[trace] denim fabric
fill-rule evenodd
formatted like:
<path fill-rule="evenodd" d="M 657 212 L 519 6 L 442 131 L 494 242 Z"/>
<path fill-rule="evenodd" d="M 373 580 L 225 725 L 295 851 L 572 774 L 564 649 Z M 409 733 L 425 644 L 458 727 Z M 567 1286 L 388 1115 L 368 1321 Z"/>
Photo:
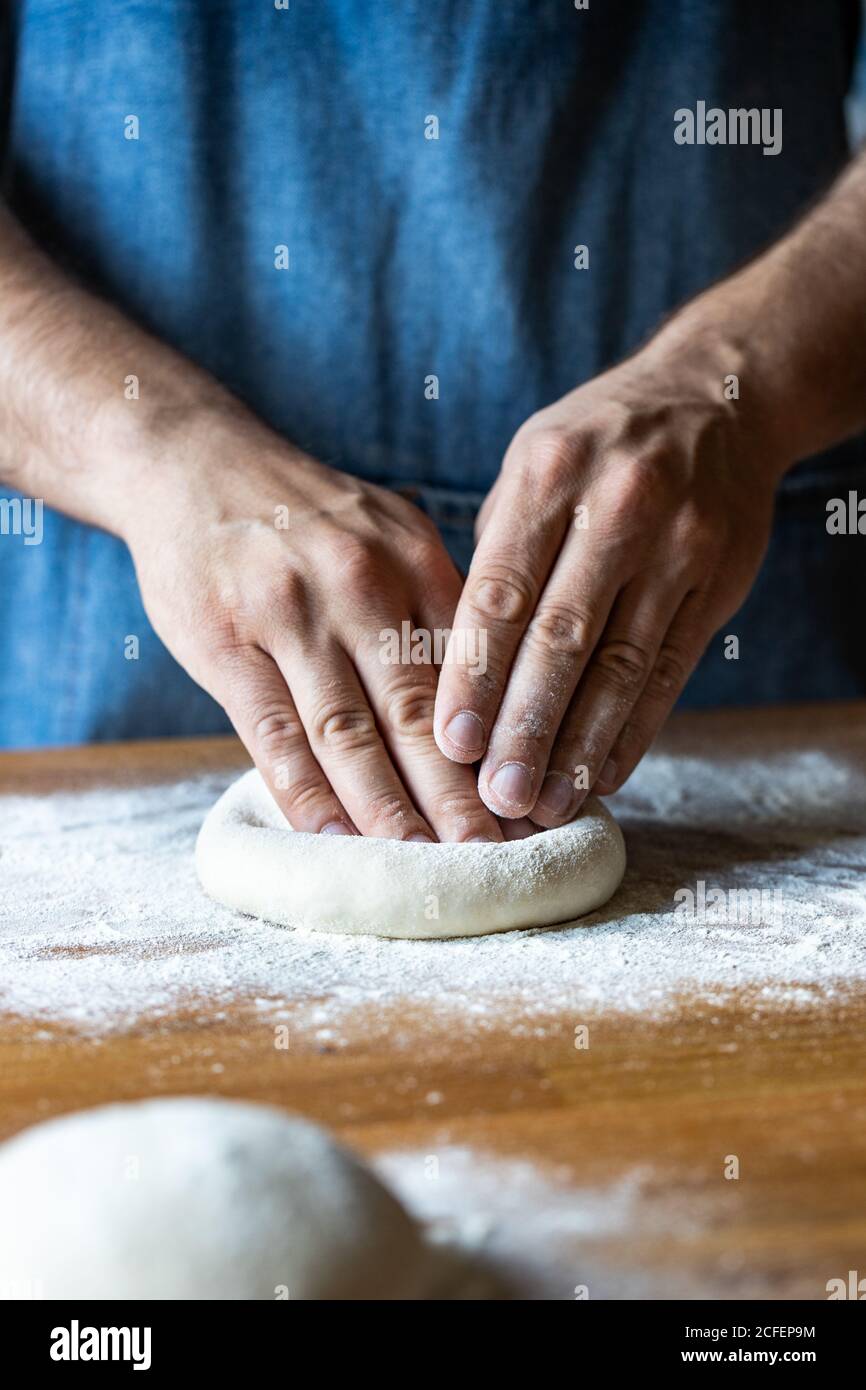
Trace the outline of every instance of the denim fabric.
<path fill-rule="evenodd" d="M 334 466 L 395 486 L 413 485 L 465 568 L 475 504 L 493 480 L 510 436 L 525 417 L 634 349 L 673 307 L 769 242 L 827 185 L 848 154 L 843 111 L 858 39 L 856 0 L 791 0 L 782 8 L 741 0 L 609 0 L 579 12 L 566 0 L 401 0 L 293 0 L 285 12 L 265 0 L 15 0 L 7 10 L 1 78 L 5 195 L 42 244 L 74 272 L 223 380 L 276 428 Z M 42 546 L 0 535 L 0 743 L 10 746 L 217 730 L 226 717 L 175 665 L 146 623 L 128 555 L 118 541 L 48 512 Z M 745 613 L 789 635 L 761 657 L 698 674 L 688 697 L 702 703 L 864 692 L 855 634 L 824 609 L 853 578 L 819 518 L 817 533 L 780 530 L 770 565 Z M 700 100 L 721 105 L 783 108 L 783 152 L 767 157 L 759 147 L 676 145 L 673 110 Z M 801 485 L 832 496 L 834 474 L 866 477 L 862 439 L 801 470 Z M 814 597 L 789 615 L 791 569 Z M 139 661 L 123 660 L 125 635 L 141 637 Z M 590 269 L 572 265 L 577 244 L 590 247 Z M 139 140 L 123 138 L 128 115 L 139 117 Z M 439 399 L 425 400 L 425 377 L 439 377 Z M 289 247 L 289 270 L 274 268 L 279 245 Z M 424 138 L 429 116 L 439 118 L 439 139 Z"/>

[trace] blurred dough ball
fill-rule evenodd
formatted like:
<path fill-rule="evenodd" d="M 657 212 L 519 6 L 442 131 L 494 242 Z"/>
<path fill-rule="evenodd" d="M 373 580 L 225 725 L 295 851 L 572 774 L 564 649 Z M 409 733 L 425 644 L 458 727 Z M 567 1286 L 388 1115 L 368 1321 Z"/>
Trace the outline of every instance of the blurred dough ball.
<path fill-rule="evenodd" d="M 436 1261 L 411 1218 L 372 1173 L 316 1126 L 271 1107 L 217 1099 L 177 1098 L 108 1106 L 56 1119 L 29 1129 L 0 1147 L 0 1298 L 95 1299 L 408 1299 L 424 1297 Z"/>

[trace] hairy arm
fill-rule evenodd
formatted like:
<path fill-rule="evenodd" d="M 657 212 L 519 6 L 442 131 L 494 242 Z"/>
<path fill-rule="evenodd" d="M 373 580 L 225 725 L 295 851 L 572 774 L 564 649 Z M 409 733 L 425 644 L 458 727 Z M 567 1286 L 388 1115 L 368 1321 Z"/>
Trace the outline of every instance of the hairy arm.
<path fill-rule="evenodd" d="M 159 461 L 155 441 L 208 413 L 241 416 L 240 408 L 212 377 L 144 331 L 109 304 L 74 283 L 35 244 L 7 209 L 0 209 L 0 479 L 81 520 L 123 536 L 128 512 L 142 486 L 142 470 Z M 123 380 L 133 372 L 143 384 L 140 400 L 126 400 Z"/>
<path fill-rule="evenodd" d="M 157 633 L 188 672 L 225 707 L 283 811 L 297 830 L 406 839 L 502 840 L 501 826 L 479 800 L 474 772 L 443 759 L 431 734 L 437 673 L 432 665 L 383 662 L 383 634 L 400 633 L 405 622 L 432 630 L 449 627 L 461 584 L 434 526 L 404 499 L 322 465 L 277 435 L 204 372 L 63 275 L 4 210 L 0 220 L 0 480 L 125 540 L 132 554 L 145 606 Z M 126 399 L 123 382 L 132 373 L 140 380 L 140 399 Z"/>
<path fill-rule="evenodd" d="M 866 153 L 863 149 L 829 191 L 791 231 L 738 273 L 707 290 L 676 315 L 664 332 L 673 349 L 688 353 L 704 342 L 720 360 L 728 348 L 742 360 L 745 409 L 763 421 L 777 442 L 781 457 L 789 465 L 866 428 Z"/>

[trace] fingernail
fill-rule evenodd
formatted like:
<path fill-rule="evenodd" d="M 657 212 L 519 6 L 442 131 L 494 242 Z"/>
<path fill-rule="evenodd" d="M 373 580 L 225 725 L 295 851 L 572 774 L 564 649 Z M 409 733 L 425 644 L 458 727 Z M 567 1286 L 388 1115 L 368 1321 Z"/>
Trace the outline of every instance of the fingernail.
<path fill-rule="evenodd" d="M 421 832 L 416 832 L 406 837 L 407 842 L 417 842 L 432 843 L 434 842 L 433 837 Z"/>
<path fill-rule="evenodd" d="M 552 773 L 547 775 L 543 783 L 538 799 L 538 805 L 551 814 L 557 816 L 565 814 L 571 805 L 574 795 L 574 788 L 569 778 L 559 773 Z"/>
<path fill-rule="evenodd" d="M 469 839 L 463 843 L 475 844 L 476 843 L 483 843 L 488 844 L 497 843 L 491 836 L 481 835 L 469 837 Z"/>
<path fill-rule="evenodd" d="M 450 721 L 445 728 L 445 733 L 451 743 L 462 752 L 469 753 L 476 751 L 480 752 L 484 746 L 484 727 L 479 717 L 470 711 L 460 711 Z"/>
<path fill-rule="evenodd" d="M 617 764 L 612 760 L 608 758 L 602 769 L 599 780 L 602 784 L 609 785 L 615 783 L 617 772 Z"/>
<path fill-rule="evenodd" d="M 338 835 L 353 835 L 352 830 L 342 822 L 338 821 L 334 821 L 324 826 L 320 832 L 321 834 Z"/>
<path fill-rule="evenodd" d="M 525 805 L 531 800 L 532 778 L 527 768 L 518 763 L 508 763 L 499 768 L 489 783 L 490 789 L 506 802 L 515 805 Z"/>

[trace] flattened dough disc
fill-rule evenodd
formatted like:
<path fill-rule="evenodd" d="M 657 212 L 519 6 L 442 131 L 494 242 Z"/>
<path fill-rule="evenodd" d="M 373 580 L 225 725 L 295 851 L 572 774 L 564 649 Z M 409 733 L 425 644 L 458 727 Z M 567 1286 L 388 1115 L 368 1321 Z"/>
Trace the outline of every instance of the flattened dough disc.
<path fill-rule="evenodd" d="M 233 783 L 206 816 L 196 847 L 196 866 L 204 891 L 222 904 L 276 923 L 325 931 L 407 938 L 435 938 L 476 935 L 519 928 L 551 926 L 569 921 L 604 904 L 618 887 L 626 865 L 622 834 L 608 809 L 591 797 L 577 820 L 562 828 L 502 844 L 430 844 L 351 836 L 312 835 L 291 830 L 256 769 Z"/>

